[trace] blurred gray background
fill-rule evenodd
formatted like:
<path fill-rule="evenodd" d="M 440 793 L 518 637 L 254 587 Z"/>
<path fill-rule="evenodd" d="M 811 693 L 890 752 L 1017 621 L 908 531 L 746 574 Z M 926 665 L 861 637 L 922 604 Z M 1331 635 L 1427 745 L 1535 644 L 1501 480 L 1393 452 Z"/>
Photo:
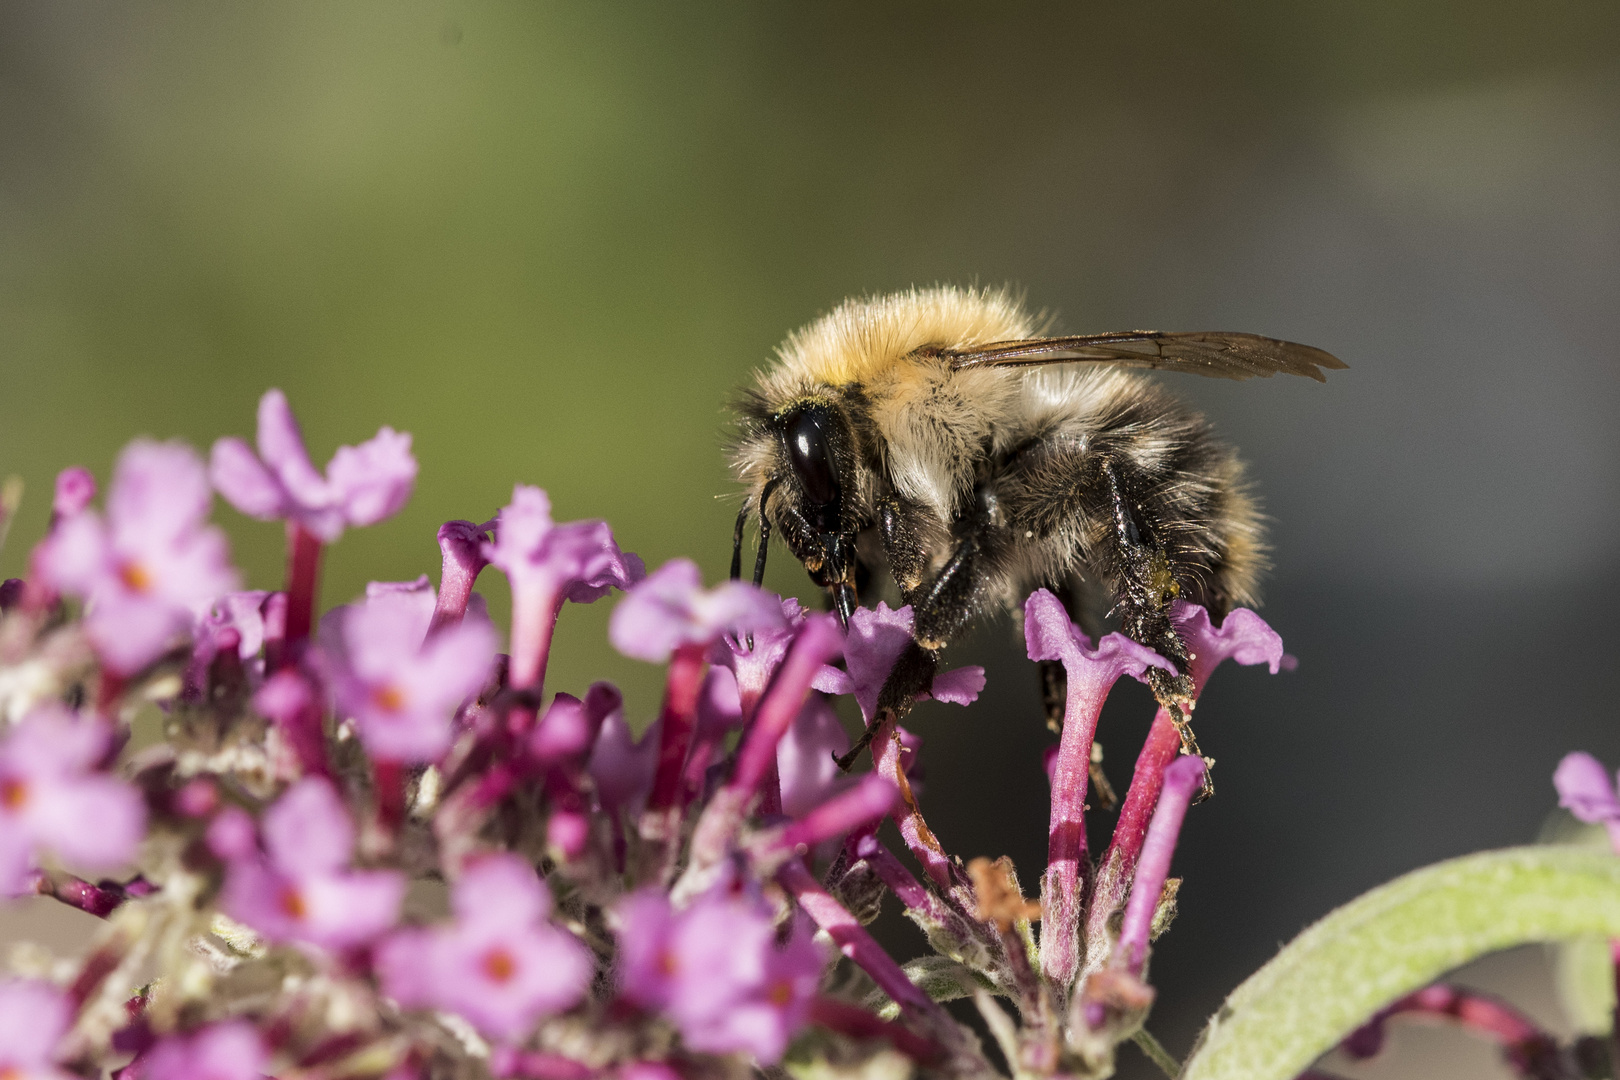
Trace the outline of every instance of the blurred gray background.
<path fill-rule="evenodd" d="M 1186 875 L 1180 920 L 1155 954 L 1155 1031 L 1179 1055 L 1225 992 L 1312 919 L 1378 881 L 1449 854 L 1531 840 L 1554 800 L 1549 773 L 1564 751 L 1582 747 L 1620 764 L 1610 624 L 1620 606 L 1620 4 L 1441 2 L 778 5 L 447 3 L 122 4 L 0 1 L 0 472 L 22 474 L 30 492 L 0 569 L 18 575 L 44 523 L 54 471 L 81 462 L 105 478 L 119 446 L 140 433 L 195 442 L 251 431 L 256 397 L 272 384 L 287 390 L 318 460 L 388 424 L 414 433 L 423 473 L 414 500 L 396 520 L 348 535 L 330 552 L 323 597 L 339 604 L 376 579 L 437 572 L 433 530 L 442 519 L 489 517 L 519 480 L 547 487 L 561 518 L 604 517 L 651 565 L 684 554 L 723 574 L 734 502 L 720 450 L 723 400 L 793 327 L 850 294 L 937 282 L 1015 283 L 1071 332 L 1138 327 L 1250 330 L 1327 347 L 1352 365 L 1327 383 L 1175 381 L 1244 451 L 1273 522 L 1276 565 L 1263 611 L 1301 661 L 1291 676 L 1223 670 L 1197 713 L 1220 793 L 1192 811 L 1175 871 Z M 974 708 L 919 713 L 930 773 L 924 807 L 947 846 L 965 856 L 1011 854 L 1031 888 L 1044 862 L 1046 797 L 1035 681 L 1005 626 L 986 628 L 950 658 L 990 666 L 990 689 Z M 656 711 L 660 674 L 606 649 L 606 603 L 565 613 L 551 685 L 576 692 L 602 676 L 622 684 L 638 723 Z M 280 531 L 220 509 L 239 563 L 258 588 L 279 581 Z M 1151 707 L 1134 686 L 1113 701 L 1101 735 L 1122 783 Z M 1547 1008 L 1537 954 L 1519 953 L 1480 975 Z M 1452 1034 L 1442 1050 L 1467 1075 L 1485 1075 L 1491 1054 Z M 1439 1075 L 1435 1061 L 1399 1047 L 1380 1075 Z M 778 556 L 769 583 L 802 593 L 803 572 Z M 46 915 L 17 905 L 0 913 L 13 933 Z M 921 946 L 904 925 L 885 930 L 899 949 Z M 502 614 L 505 584 L 493 573 L 483 587 Z M 1127 1048 L 1125 1075 L 1152 1075 Z"/>

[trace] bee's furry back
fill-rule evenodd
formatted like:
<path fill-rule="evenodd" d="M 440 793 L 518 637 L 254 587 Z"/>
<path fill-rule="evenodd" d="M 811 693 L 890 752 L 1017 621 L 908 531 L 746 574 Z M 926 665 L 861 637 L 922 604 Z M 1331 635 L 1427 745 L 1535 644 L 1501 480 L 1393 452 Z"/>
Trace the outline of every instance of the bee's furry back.
<path fill-rule="evenodd" d="M 1170 513 L 1168 542 L 1189 557 L 1187 592 L 1235 603 L 1251 603 L 1265 562 L 1260 517 L 1235 454 L 1213 437 L 1207 425 L 1153 379 L 1105 365 L 991 366 L 954 371 L 945 360 L 918 351 L 930 346 L 953 349 L 1036 336 L 1044 329 L 1009 289 L 939 286 L 847 301 L 787 337 L 772 365 L 757 374 L 754 388 L 737 402 L 741 427 L 732 449 L 737 476 L 758 497 L 770 472 L 780 469 L 774 438 L 765 437 L 769 418 L 810 402 L 835 403 L 854 426 L 863 461 L 852 496 L 863 516 L 885 487 L 930 510 L 944 534 L 971 497 L 987 459 L 1033 441 L 1052 439 L 1127 459 L 1144 474 L 1158 477 L 1154 499 Z M 1065 536 L 1023 551 L 1003 583 L 1014 592 L 1077 571 L 1057 555 L 1077 556 L 1091 546 L 1077 518 L 1054 528 Z M 1049 497 L 1063 504 L 1054 486 Z"/>

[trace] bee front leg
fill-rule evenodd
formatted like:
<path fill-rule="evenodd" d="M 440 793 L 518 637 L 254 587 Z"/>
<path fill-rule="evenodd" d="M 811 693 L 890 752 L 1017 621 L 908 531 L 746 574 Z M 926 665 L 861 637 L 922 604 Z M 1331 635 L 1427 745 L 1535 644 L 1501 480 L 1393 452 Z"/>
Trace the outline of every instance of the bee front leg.
<path fill-rule="evenodd" d="M 879 530 L 890 565 L 905 602 L 913 608 L 913 638 L 899 658 L 880 691 L 872 724 L 863 738 L 837 762 L 847 772 L 886 714 L 899 719 L 908 713 L 918 695 L 929 690 L 938 667 L 939 654 L 973 616 L 978 604 L 983 540 L 980 535 L 988 525 L 987 519 L 957 542 L 944 566 L 928 581 L 921 579 L 927 556 L 918 539 L 919 531 L 911 523 L 911 515 L 919 512 L 892 495 L 879 500 Z"/>

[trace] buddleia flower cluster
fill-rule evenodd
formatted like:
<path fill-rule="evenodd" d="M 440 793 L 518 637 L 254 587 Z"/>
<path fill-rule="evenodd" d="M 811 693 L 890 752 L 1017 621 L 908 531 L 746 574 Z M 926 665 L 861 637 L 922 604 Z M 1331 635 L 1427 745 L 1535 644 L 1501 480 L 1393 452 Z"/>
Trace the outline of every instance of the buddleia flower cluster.
<path fill-rule="evenodd" d="M 64 471 L 27 575 L 0 589 L 0 894 L 50 896 L 105 920 L 77 959 L 18 948 L 0 988 L 0 1076 L 178 1078 L 698 1078 L 748 1075 L 1108 1075 L 1121 1042 L 1145 1039 L 1152 943 L 1175 909 L 1171 851 L 1207 763 L 1183 754 L 1175 719 L 1161 711 L 1142 746 L 1107 850 L 1086 850 L 1087 785 L 1098 715 L 1113 683 L 1171 664 L 1121 635 L 1088 640 L 1049 591 L 1030 596 L 1023 623 L 1030 657 L 1068 670 L 1062 739 L 1047 763 L 1052 792 L 1048 863 L 1036 899 L 1026 898 L 1010 863 L 950 855 L 921 813 L 917 739 L 876 703 L 911 634 L 910 609 L 860 609 L 848 626 L 741 581 L 705 588 L 695 564 L 677 559 L 649 574 L 602 521 L 554 522 L 545 492 L 521 485 L 491 519 L 443 524 L 439 581 L 374 582 L 352 603 L 318 613 L 315 590 L 325 547 L 400 510 L 418 473 L 408 436 L 386 428 L 316 469 L 283 394 L 271 390 L 260 402 L 256 445 L 224 438 L 206 459 L 180 442 L 135 441 L 119 457 L 99 509 L 95 479 L 83 468 Z M 667 672 L 658 716 L 630 718 L 614 686 L 599 681 L 581 697 L 546 689 L 547 656 L 566 607 L 614 597 L 611 645 Z M 1220 662 L 1284 664 L 1281 640 L 1250 611 L 1234 611 L 1216 628 L 1202 608 L 1175 606 L 1199 687 Z M 288 577 L 279 592 L 245 590 L 210 510 L 215 493 L 244 514 L 286 528 Z M 866 927 L 896 900 L 933 949 L 902 963 L 881 948 Z M 871 769 L 844 774 L 834 761 L 852 745 L 833 703 L 847 694 L 872 734 Z M 981 668 L 939 673 L 926 696 L 967 705 L 985 684 Z M 503 636 L 473 588 L 486 572 L 505 576 L 513 613 Z M 955 998 L 977 1008 L 988 1043 L 944 1007 Z M 898 826 L 900 850 L 879 839 L 884 821 Z"/>

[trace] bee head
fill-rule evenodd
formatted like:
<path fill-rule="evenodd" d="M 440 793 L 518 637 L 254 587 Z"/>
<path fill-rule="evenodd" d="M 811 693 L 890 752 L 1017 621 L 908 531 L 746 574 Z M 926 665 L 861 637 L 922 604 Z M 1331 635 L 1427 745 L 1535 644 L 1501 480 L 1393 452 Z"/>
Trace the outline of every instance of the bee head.
<path fill-rule="evenodd" d="M 761 515 L 766 536 L 773 526 L 815 583 L 830 590 L 835 608 L 845 625 L 857 602 L 855 590 L 855 535 L 860 531 L 859 464 L 849 404 L 836 396 L 806 396 L 759 416 L 742 449 L 752 467 L 757 487 L 739 519 L 733 568 L 739 574 L 743 517 L 753 508 Z M 756 583 L 763 574 L 763 545 L 756 566 Z"/>

